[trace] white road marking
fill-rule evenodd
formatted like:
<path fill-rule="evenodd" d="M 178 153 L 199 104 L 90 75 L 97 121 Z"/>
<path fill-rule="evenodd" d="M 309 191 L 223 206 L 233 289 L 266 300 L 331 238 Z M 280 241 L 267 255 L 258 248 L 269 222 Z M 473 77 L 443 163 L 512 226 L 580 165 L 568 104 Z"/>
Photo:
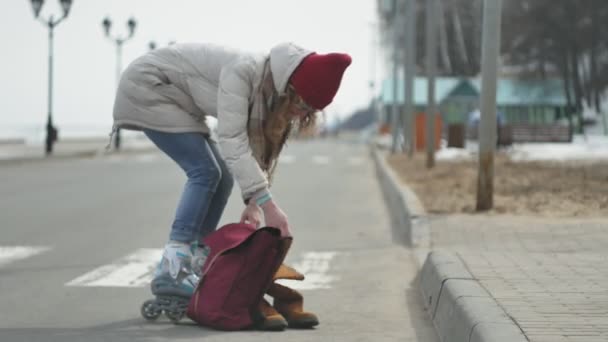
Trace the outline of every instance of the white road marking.
<path fill-rule="evenodd" d="M 315 155 L 311 157 L 314 164 L 325 165 L 329 164 L 333 160 L 329 156 L 323 155 Z M 292 164 L 296 162 L 296 157 L 293 155 L 279 155 L 279 164 Z M 349 157 L 346 162 L 350 165 L 360 165 L 364 163 L 365 159 L 362 157 Z"/>
<path fill-rule="evenodd" d="M 329 164 L 330 160 L 329 157 L 320 155 L 315 155 L 317 156 L 313 156 L 312 159 L 313 163 L 318 164 L 324 165 Z"/>
<path fill-rule="evenodd" d="M 301 261 L 291 266 L 301 273 L 305 275 L 305 279 L 302 281 L 288 280 L 282 279 L 276 281 L 283 285 L 288 286 L 294 289 L 303 290 L 328 289 L 331 288 L 331 283 L 339 278 L 338 277 L 327 274 L 330 269 L 330 262 L 339 252 L 305 252 Z"/>
<path fill-rule="evenodd" d="M 110 163 L 117 163 L 121 162 L 125 160 L 125 157 L 122 155 L 109 155 L 99 160 Z"/>
<path fill-rule="evenodd" d="M 161 160 L 162 156 L 160 154 L 156 153 L 147 153 L 143 154 L 139 154 L 134 157 L 133 160 L 137 162 L 142 162 L 142 163 L 158 161 Z"/>
<path fill-rule="evenodd" d="M 351 165 L 359 165 L 363 163 L 364 161 L 365 160 L 361 157 L 351 157 L 349 158 L 348 159 L 348 163 Z"/>
<path fill-rule="evenodd" d="M 110 264 L 99 267 L 66 283 L 65 286 L 96 287 L 143 287 L 151 282 L 155 268 L 162 255 L 162 249 L 143 248 Z M 292 266 L 297 270 L 305 275 L 305 281 L 279 280 L 278 282 L 289 287 L 300 290 L 328 289 L 338 277 L 328 274 L 331 260 L 339 253 L 336 252 L 307 252 L 302 255 L 302 260 Z"/>
<path fill-rule="evenodd" d="M 34 246 L 0 246 L 0 266 L 19 260 L 23 259 L 45 252 L 50 249 L 50 247 Z"/>
<path fill-rule="evenodd" d="M 96 158 L 90 159 L 88 160 L 95 162 L 100 162 L 112 164 L 129 162 L 134 163 L 150 163 L 160 161 L 164 158 L 162 154 L 158 152 L 135 152 L 126 154 L 122 153 L 116 153 L 108 154 L 102 153 L 97 155 Z"/>
<path fill-rule="evenodd" d="M 71 281 L 65 284 L 69 286 L 106 287 L 142 287 L 151 282 L 154 270 L 162 255 L 162 249 L 154 249 L 147 248 L 141 249 L 111 264 L 102 266 Z"/>
<path fill-rule="evenodd" d="M 279 158 L 279 163 L 282 164 L 291 164 L 295 162 L 295 156 L 291 155 L 280 155 Z"/>

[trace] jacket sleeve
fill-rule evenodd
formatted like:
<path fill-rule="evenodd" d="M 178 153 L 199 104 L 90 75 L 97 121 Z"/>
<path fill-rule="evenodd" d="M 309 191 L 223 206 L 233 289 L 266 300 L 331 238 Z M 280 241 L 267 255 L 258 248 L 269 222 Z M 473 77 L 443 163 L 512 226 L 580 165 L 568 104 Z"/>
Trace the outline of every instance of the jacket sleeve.
<path fill-rule="evenodd" d="M 251 66 L 245 61 L 238 61 L 233 64 L 225 66 L 221 71 L 218 90 L 218 125 L 217 130 L 220 149 L 227 165 L 239 185 L 244 200 L 265 195 L 268 191 L 268 181 L 252 153 L 247 132 L 249 96 L 253 90 L 252 81 L 253 70 L 250 70 Z"/>

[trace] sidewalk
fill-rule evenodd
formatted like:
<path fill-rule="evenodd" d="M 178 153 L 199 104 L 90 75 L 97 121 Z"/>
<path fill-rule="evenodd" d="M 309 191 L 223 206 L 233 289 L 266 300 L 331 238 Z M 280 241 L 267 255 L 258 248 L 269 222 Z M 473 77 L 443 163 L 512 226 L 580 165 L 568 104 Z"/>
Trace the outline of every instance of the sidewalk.
<path fill-rule="evenodd" d="M 427 215 L 407 185 L 396 179 L 383 182 L 383 190 L 388 193 L 389 206 L 394 206 L 395 198 L 402 198 L 404 203 L 401 209 L 405 214 L 392 214 L 410 219 L 407 228 L 420 257 L 422 291 L 436 328 L 443 341 L 538 341 L 608 341 L 608 218 L 555 219 L 502 215 Z M 390 178 L 390 171 L 382 170 L 389 164 L 377 162 L 380 180 Z M 383 155 L 375 154 L 380 160 Z"/>
<path fill-rule="evenodd" d="M 549 220 L 530 217 L 470 215 L 429 217 L 429 224 L 433 250 L 451 251 L 460 258 L 472 275 L 522 331 L 529 341 L 549 341 L 553 342 L 572 341 L 608 341 L 608 229 L 608 221 L 604 219 Z"/>
<path fill-rule="evenodd" d="M 100 156 L 118 153 L 112 149 L 106 152 L 106 147 L 109 139 L 103 138 L 67 139 L 58 141 L 53 147 L 53 153 L 50 157 L 45 156 L 45 146 L 42 144 L 28 144 L 18 141 L 3 143 L 0 144 L 0 165 L 21 162 L 51 160 L 70 158 L 76 158 Z M 119 153 L 131 153 L 149 151 L 154 150 L 154 146 L 148 139 L 134 138 L 124 139 L 121 149 Z"/>

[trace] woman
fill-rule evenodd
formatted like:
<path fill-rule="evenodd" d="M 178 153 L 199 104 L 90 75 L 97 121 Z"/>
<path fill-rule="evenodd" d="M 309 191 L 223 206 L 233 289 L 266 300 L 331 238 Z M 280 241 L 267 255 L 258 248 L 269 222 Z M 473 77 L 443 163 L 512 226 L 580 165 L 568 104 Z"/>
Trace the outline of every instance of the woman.
<path fill-rule="evenodd" d="M 347 54 L 317 54 L 288 42 L 275 46 L 267 55 L 255 55 L 211 44 L 177 44 L 150 52 L 132 62 L 122 75 L 114 106 L 114 130 L 119 128 L 142 130 L 156 146 L 176 162 L 187 175 L 187 181 L 180 199 L 167 243 L 152 283 L 152 292 L 156 295 L 191 295 L 198 279 L 192 272 L 200 270 L 206 254 L 200 241 L 216 229 L 231 192 L 234 177 L 240 187 L 245 206 L 241 219 L 259 226 L 263 212 L 265 225 L 279 228 L 283 236 L 291 235 L 287 217 L 270 194 L 269 185 L 280 152 L 294 124 L 304 128 L 314 124 L 316 112 L 327 106 L 336 94 L 344 72 L 352 60 Z M 206 115 L 217 117 L 219 149 L 211 138 L 205 120 Z"/>

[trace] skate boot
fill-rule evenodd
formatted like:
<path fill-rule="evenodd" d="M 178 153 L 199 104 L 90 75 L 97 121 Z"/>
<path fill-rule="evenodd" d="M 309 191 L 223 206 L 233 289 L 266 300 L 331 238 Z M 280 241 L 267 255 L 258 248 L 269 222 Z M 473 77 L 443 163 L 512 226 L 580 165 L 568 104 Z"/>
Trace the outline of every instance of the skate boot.
<path fill-rule="evenodd" d="M 144 318 L 148 320 L 156 320 L 162 313 L 175 323 L 179 322 L 185 315 L 189 301 L 198 283 L 199 278 L 192 272 L 192 254 L 190 245 L 180 242 L 170 241 L 165 247 L 162 258 L 157 268 L 151 284 L 151 290 L 156 298 L 144 302 L 141 308 L 141 313 Z"/>

